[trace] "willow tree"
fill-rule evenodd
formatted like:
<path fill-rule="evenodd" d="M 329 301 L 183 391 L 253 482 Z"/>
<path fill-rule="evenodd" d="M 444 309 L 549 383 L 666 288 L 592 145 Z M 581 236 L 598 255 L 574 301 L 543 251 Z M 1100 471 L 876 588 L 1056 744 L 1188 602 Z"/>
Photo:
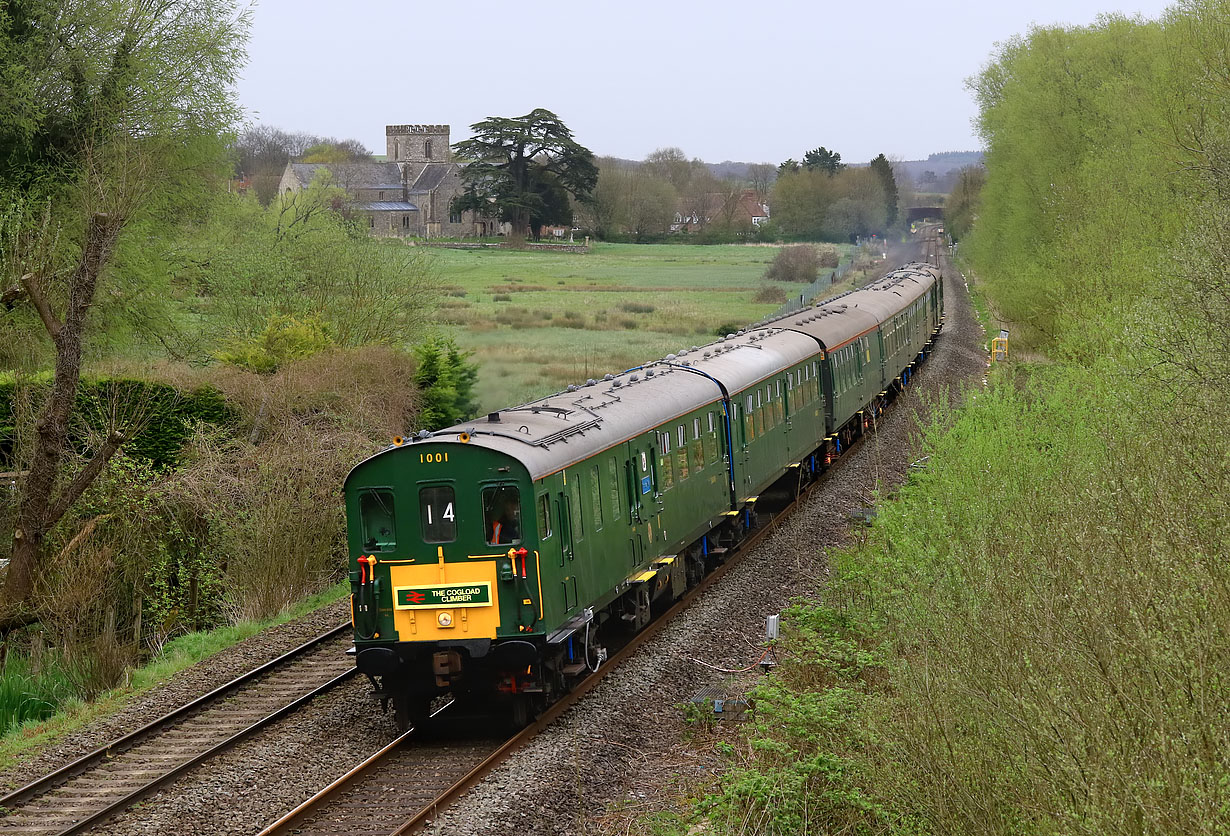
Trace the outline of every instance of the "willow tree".
<path fill-rule="evenodd" d="M 544 224 L 571 224 L 572 213 L 568 197 L 583 201 L 588 199 L 597 182 L 598 170 L 593 153 L 574 140 L 571 132 L 554 113 L 539 107 L 521 118 L 492 117 L 471 125 L 472 138 L 453 144 L 456 155 L 466 165 L 461 173 L 466 188 L 452 203 L 453 212 L 472 211 L 482 215 L 495 215 L 512 224 L 515 234 L 524 235 L 528 232 L 537 238 Z"/>
<path fill-rule="evenodd" d="M 223 158 L 225 138 L 240 117 L 231 89 L 244 59 L 248 16 L 233 0 L 61 0 L 43 3 L 17 2 L 0 5 L 0 54 L 4 54 L 4 89 L 0 91 L 0 199 L 9 208 L 0 221 L 3 250 L 3 301 L 10 314 L 24 306 L 38 313 L 24 320 L 37 329 L 24 338 L 48 340 L 55 360 L 51 388 L 34 423 L 27 473 L 21 483 L 9 567 L 2 594 L 2 627 L 20 623 L 48 537 L 124 442 L 124 432 L 113 428 L 79 468 L 69 438 L 85 347 L 91 332 L 90 314 L 100 296 L 113 290 L 115 255 L 126 233 L 175 214 L 200 193 L 191 185 Z"/>

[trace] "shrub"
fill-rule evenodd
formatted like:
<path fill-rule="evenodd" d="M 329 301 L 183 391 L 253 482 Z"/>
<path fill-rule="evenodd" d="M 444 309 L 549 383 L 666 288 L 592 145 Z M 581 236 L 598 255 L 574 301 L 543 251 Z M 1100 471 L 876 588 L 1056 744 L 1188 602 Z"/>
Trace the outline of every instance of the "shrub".
<path fill-rule="evenodd" d="M 287 361 L 305 358 L 324 350 L 333 343 L 325 324 L 318 318 L 311 316 L 300 319 L 290 316 L 276 315 L 271 317 L 263 331 L 249 339 L 232 339 L 224 349 L 215 355 L 218 359 L 244 369 L 260 373 L 272 373 Z"/>
<path fill-rule="evenodd" d="M 787 299 L 787 294 L 783 289 L 775 285 L 770 284 L 766 282 L 761 285 L 753 297 L 753 301 L 760 303 L 772 303 L 779 304 L 784 303 Z"/>
<path fill-rule="evenodd" d="M 227 426 L 235 420 L 235 412 L 216 388 L 196 381 L 186 383 L 184 388 L 118 373 L 115 377 L 83 378 L 77 394 L 75 410 L 79 422 L 73 427 L 72 445 L 81 454 L 92 447 L 91 439 L 105 434 L 113 425 L 129 436 L 123 448 L 127 455 L 148 460 L 158 466 L 174 466 L 182 447 L 191 435 L 193 423 L 201 421 Z M 21 422 L 30 423 L 50 385 L 50 373 L 19 379 L 14 377 L 0 378 L 0 468 L 18 469 L 18 415 L 22 412 Z"/>
<path fill-rule="evenodd" d="M 477 365 L 471 362 L 469 354 L 461 351 L 452 340 L 436 339 L 419 345 L 415 349 L 418 366 L 413 379 L 421 394 L 421 407 L 418 417 L 418 425 L 424 429 L 435 430 L 455 424 L 472 416 L 477 408 L 473 393 L 478 371 Z"/>
<path fill-rule="evenodd" d="M 820 257 L 817 248 L 808 244 L 782 247 L 763 276 L 767 280 L 811 283 L 817 278 L 820 265 Z"/>

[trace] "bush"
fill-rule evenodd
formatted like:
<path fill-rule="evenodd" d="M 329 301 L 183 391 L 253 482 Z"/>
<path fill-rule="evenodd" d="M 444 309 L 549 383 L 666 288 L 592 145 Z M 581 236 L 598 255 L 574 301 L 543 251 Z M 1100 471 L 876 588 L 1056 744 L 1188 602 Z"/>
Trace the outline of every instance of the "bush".
<path fill-rule="evenodd" d="M 226 426 L 235 420 L 236 414 L 216 387 L 190 382 L 183 388 L 145 379 L 118 376 L 82 379 L 76 398 L 75 411 L 79 421 L 73 427 L 72 444 L 79 454 L 93 448 L 92 440 L 105 434 L 111 426 L 116 426 L 129 437 L 122 447 L 128 456 L 142 458 L 157 466 L 175 466 L 180 450 L 192 434 L 192 425 L 201 421 Z M 19 469 L 18 434 L 19 412 L 23 423 L 31 422 L 51 384 L 51 374 L 47 373 L 26 378 L 0 377 L 0 469 Z"/>
<path fill-rule="evenodd" d="M 263 330 L 251 339 L 243 340 L 231 340 L 226 348 L 216 354 L 217 359 L 247 370 L 265 374 L 274 372 L 282 365 L 291 360 L 303 359 L 324 350 L 332 345 L 332 340 L 325 325 L 319 318 L 311 316 L 300 319 L 290 316 L 276 315 L 271 317 Z"/>
<path fill-rule="evenodd" d="M 820 257 L 816 247 L 807 244 L 784 247 L 780 250 L 764 274 L 766 280 L 810 283 L 816 280 L 820 265 Z"/>
<path fill-rule="evenodd" d="M 784 289 L 766 282 L 762 283 L 753 297 L 753 301 L 758 303 L 773 304 L 780 304 L 785 303 L 788 297 Z"/>
<path fill-rule="evenodd" d="M 435 430 L 456 424 L 472 416 L 478 408 L 473 393 L 478 371 L 477 365 L 469 361 L 470 354 L 461 351 L 452 340 L 435 339 L 417 346 L 414 351 L 419 364 L 413 379 L 421 394 L 421 409 L 418 416 L 418 424 L 422 429 Z"/>

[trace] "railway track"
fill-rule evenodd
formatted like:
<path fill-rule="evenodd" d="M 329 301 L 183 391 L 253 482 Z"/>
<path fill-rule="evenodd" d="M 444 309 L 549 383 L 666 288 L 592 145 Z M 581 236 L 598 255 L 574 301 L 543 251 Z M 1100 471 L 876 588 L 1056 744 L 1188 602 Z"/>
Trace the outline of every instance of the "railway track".
<path fill-rule="evenodd" d="M 358 673 L 345 650 L 351 643 L 351 626 L 349 621 L 87 755 L 0 798 L 0 834 L 27 834 L 31 836 L 65 836 L 90 829 L 128 808 L 166 784 Z"/>
<path fill-rule="evenodd" d="M 733 550 L 728 558 L 695 587 L 643 630 L 634 635 L 597 670 L 549 708 L 536 721 L 517 734 L 501 741 L 453 739 L 445 743 L 423 738 L 423 732 L 412 728 L 259 833 L 258 836 L 335 836 L 340 833 L 386 834 L 396 836 L 418 832 L 522 745 L 526 744 L 595 687 L 607 673 L 620 665 L 737 565 L 741 557 L 765 538 L 812 492 L 826 483 L 828 470 L 797 492 L 780 482 L 761 497 L 771 504 L 776 494 L 781 507 L 762 512 L 767 519 Z M 858 449 L 864 441 L 862 436 L 843 452 L 843 459 Z"/>

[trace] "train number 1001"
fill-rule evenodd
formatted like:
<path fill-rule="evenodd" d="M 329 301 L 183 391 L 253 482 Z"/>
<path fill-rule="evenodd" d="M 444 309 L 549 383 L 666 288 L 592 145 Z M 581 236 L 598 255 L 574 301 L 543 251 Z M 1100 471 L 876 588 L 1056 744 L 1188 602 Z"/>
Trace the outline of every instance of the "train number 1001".
<path fill-rule="evenodd" d="M 420 463 L 444 463 L 448 461 L 448 453 L 420 453 Z"/>

